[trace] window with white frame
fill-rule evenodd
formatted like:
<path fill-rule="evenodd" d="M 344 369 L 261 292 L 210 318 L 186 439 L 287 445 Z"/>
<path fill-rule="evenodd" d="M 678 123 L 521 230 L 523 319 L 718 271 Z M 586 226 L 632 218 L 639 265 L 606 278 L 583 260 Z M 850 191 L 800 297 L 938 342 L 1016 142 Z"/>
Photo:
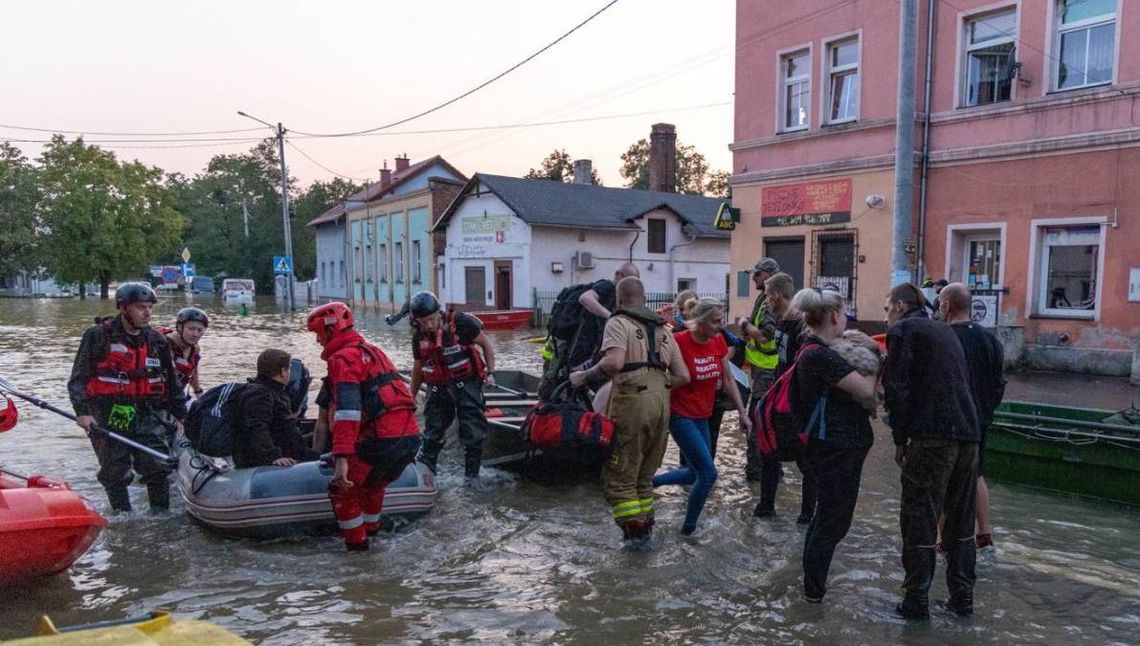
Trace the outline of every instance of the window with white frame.
<path fill-rule="evenodd" d="M 1001 238 L 997 235 L 980 234 L 966 237 L 965 241 L 963 273 L 967 287 L 971 289 L 984 290 L 1000 288 L 1001 252 Z"/>
<path fill-rule="evenodd" d="M 387 282 L 388 278 L 388 266 L 389 264 L 388 249 L 386 242 L 379 245 L 379 282 Z"/>
<path fill-rule="evenodd" d="M 411 260 L 412 264 L 412 279 L 414 283 L 422 283 L 422 273 L 421 264 L 422 260 L 421 253 L 421 241 L 415 239 L 412 243 L 412 256 Z"/>
<path fill-rule="evenodd" d="M 339 261 L 340 266 L 339 277 L 340 287 L 345 287 L 346 277 L 345 264 L 343 260 Z"/>
<path fill-rule="evenodd" d="M 858 116 L 860 87 L 859 62 L 859 41 L 857 37 L 834 42 L 828 45 L 828 74 L 829 78 L 828 95 L 828 123 L 839 123 L 856 120 Z"/>
<path fill-rule="evenodd" d="M 1015 60 L 1015 38 L 1017 26 L 1017 14 L 1015 8 L 966 19 L 965 25 L 965 57 L 962 68 L 963 75 L 962 105 L 975 106 L 1010 100 Z"/>
<path fill-rule="evenodd" d="M 400 283 L 404 282 L 403 260 L 404 256 L 402 242 L 396 242 L 394 248 L 394 282 Z"/>
<path fill-rule="evenodd" d="M 1101 249 L 1101 227 L 1097 225 L 1076 225 L 1072 226 L 1044 226 L 1039 230 L 1040 248 L 1040 259 L 1038 263 L 1038 314 L 1076 318 L 1093 318 L 1099 296 L 1098 273 Z"/>
<path fill-rule="evenodd" d="M 807 129 L 809 125 L 811 86 L 811 62 L 810 50 L 805 50 L 781 56 L 781 69 L 782 89 L 780 103 L 782 131 L 791 131 Z"/>
<path fill-rule="evenodd" d="M 1113 78 L 1117 13 L 1117 0 L 1057 0 L 1055 22 L 1057 26 L 1055 44 L 1057 65 L 1055 78 L 1057 90 L 1071 89 L 1109 83 Z"/>

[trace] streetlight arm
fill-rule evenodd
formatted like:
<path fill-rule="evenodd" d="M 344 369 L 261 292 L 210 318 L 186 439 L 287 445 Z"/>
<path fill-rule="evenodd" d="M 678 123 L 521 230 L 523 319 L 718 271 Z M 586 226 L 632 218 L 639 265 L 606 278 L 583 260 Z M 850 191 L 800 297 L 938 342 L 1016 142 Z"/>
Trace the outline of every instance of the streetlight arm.
<path fill-rule="evenodd" d="M 277 127 L 257 117 L 251 115 L 239 110 L 237 113 L 240 116 L 242 116 L 258 122 L 268 127 L 272 128 L 276 130 Z"/>

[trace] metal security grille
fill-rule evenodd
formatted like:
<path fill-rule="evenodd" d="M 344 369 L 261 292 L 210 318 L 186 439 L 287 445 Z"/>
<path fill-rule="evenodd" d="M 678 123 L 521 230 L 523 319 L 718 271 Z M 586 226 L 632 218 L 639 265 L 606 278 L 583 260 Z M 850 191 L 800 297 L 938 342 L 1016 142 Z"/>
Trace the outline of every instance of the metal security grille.
<path fill-rule="evenodd" d="M 843 294 L 847 301 L 849 313 L 856 316 L 856 295 L 858 240 L 857 231 L 853 229 L 812 231 L 812 286 L 833 289 Z"/>

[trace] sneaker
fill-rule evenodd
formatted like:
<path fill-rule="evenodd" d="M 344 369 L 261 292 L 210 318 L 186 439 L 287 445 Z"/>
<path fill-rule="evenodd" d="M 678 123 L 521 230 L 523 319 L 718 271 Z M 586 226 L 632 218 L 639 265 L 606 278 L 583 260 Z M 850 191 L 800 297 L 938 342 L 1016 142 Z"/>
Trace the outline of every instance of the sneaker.
<path fill-rule="evenodd" d="M 803 597 L 804 602 L 810 604 L 822 604 L 823 595 L 815 596 L 805 593 Z"/>

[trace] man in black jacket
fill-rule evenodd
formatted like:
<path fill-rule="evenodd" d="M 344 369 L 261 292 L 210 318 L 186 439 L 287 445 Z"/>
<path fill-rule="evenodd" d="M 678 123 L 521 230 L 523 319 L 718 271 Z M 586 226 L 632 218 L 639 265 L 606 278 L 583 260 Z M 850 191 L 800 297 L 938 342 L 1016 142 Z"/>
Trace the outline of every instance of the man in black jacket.
<path fill-rule="evenodd" d="M 257 377 L 248 381 L 240 393 L 232 411 L 231 425 L 233 433 L 233 457 L 236 468 L 242 468 L 271 465 L 290 467 L 300 461 L 317 459 L 318 454 L 307 446 L 298 428 L 285 388 L 289 384 L 291 356 L 282 350 L 268 349 L 260 354 L 257 364 Z"/>
<path fill-rule="evenodd" d="M 885 402 L 896 448 L 896 461 L 902 469 L 901 523 L 905 597 L 895 610 L 905 618 L 929 618 L 928 591 L 934 577 L 939 515 L 945 513 L 942 542 L 947 556 L 948 609 L 962 615 L 972 614 L 975 561 L 974 525 L 978 446 L 981 438 L 976 407 L 970 388 L 970 379 L 963 348 L 951 328 L 928 318 L 920 290 L 906 282 L 892 289 L 886 303 L 888 324 L 887 357 L 883 372 Z"/>

